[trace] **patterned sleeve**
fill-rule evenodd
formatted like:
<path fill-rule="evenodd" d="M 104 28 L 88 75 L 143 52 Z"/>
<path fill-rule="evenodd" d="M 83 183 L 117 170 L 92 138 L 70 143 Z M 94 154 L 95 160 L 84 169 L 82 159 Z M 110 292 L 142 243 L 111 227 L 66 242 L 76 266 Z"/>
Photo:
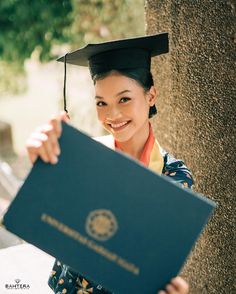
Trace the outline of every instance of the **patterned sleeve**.
<path fill-rule="evenodd" d="M 52 269 L 48 280 L 48 284 L 52 290 L 55 290 L 57 284 L 59 280 L 59 278 L 62 272 L 62 265 L 60 261 L 56 259 L 55 261 Z"/>
<path fill-rule="evenodd" d="M 56 259 L 49 277 L 48 282 L 49 287 L 53 290 L 54 293 L 59 294 L 91 294 L 89 293 L 98 294 L 114 294 L 105 288 L 101 285 L 95 283 L 79 273 L 74 271 L 68 266 Z"/>
<path fill-rule="evenodd" d="M 191 171 L 190 171 L 182 160 L 174 158 L 172 155 L 167 152 L 165 152 L 164 159 L 164 166 L 162 172 L 162 173 L 170 178 L 175 182 L 179 184 L 183 187 L 190 188 L 191 190 L 194 183 L 193 177 Z"/>

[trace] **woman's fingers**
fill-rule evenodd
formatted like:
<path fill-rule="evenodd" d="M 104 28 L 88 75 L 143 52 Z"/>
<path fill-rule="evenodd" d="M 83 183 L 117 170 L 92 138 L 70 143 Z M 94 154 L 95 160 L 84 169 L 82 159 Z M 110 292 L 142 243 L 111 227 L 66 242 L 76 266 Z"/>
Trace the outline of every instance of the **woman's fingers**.
<path fill-rule="evenodd" d="M 60 148 L 58 140 L 60 138 L 62 131 L 62 125 L 61 121 L 69 123 L 69 115 L 65 112 L 59 113 L 59 115 L 52 117 L 50 121 L 46 124 L 36 129 L 36 131 L 32 133 L 26 145 L 30 160 L 33 164 L 39 155 L 43 161 L 54 164 L 58 162 L 57 156 L 61 153 Z"/>
<path fill-rule="evenodd" d="M 48 124 L 41 127 L 41 132 L 35 134 L 35 139 L 39 138 L 43 145 L 43 147 L 45 151 L 46 152 L 50 163 L 54 164 L 58 162 L 57 157 L 60 153 L 60 148 L 58 142 L 57 136 L 52 126 Z"/>
<path fill-rule="evenodd" d="M 32 147 L 32 143 L 30 141 L 30 139 L 29 139 L 26 144 L 26 148 L 28 153 L 29 158 L 32 164 L 34 164 L 34 163 L 38 157 L 38 153 L 34 151 L 36 150 Z"/>
<path fill-rule="evenodd" d="M 182 294 L 182 292 L 180 292 L 175 288 L 176 287 L 171 284 L 167 284 L 166 289 L 168 294 L 180 294 L 181 293 Z"/>
<path fill-rule="evenodd" d="M 46 140 L 43 140 L 45 147 L 46 150 L 48 154 L 50 162 L 53 161 L 52 163 L 55 163 L 56 159 L 56 158 L 60 153 L 60 147 L 58 141 L 58 137 L 60 137 L 60 135 L 58 132 L 58 130 L 56 131 L 53 125 L 49 124 L 47 124 L 41 127 L 41 134 L 42 132 L 45 136 L 46 134 Z"/>
<path fill-rule="evenodd" d="M 189 286 L 187 282 L 182 278 L 178 276 L 179 277 L 176 277 L 171 280 L 171 284 L 179 291 L 178 293 L 188 294 L 189 292 Z"/>
<path fill-rule="evenodd" d="M 64 111 L 60 113 L 59 118 L 65 122 L 68 123 L 70 120 L 70 118 L 67 112 Z"/>
<path fill-rule="evenodd" d="M 54 153 L 56 156 L 60 155 L 60 148 L 57 136 L 55 133 L 52 133 L 50 136 L 50 140 L 52 145 L 52 149 Z"/>
<path fill-rule="evenodd" d="M 163 290 L 159 291 L 158 294 L 188 294 L 189 292 L 189 286 L 187 282 L 185 280 L 178 276 L 178 277 L 172 279 L 170 284 L 167 284 L 165 291 Z"/>
<path fill-rule="evenodd" d="M 57 137 L 58 139 L 61 135 L 62 131 L 61 121 L 62 120 L 58 119 L 58 117 L 53 117 L 50 121 L 50 123 L 52 126 L 54 130 Z"/>
<path fill-rule="evenodd" d="M 52 163 L 53 164 L 57 163 L 57 157 L 60 153 L 60 148 L 58 143 L 57 136 L 51 125 L 45 125 L 40 127 L 35 131 L 35 132 L 31 134 L 31 136 L 27 142 L 26 146 L 28 151 L 29 157 L 33 164 L 36 160 L 39 155 L 43 161 Z"/>
<path fill-rule="evenodd" d="M 58 160 L 57 159 L 56 153 L 54 149 L 54 145 L 52 141 L 52 136 L 48 136 L 45 134 L 47 137 L 48 138 L 44 141 L 42 141 L 44 149 L 46 152 L 50 163 L 54 164 L 57 163 Z"/>
<path fill-rule="evenodd" d="M 49 162 L 49 159 L 46 151 L 44 147 L 42 142 L 31 138 L 27 141 L 27 145 L 26 145 L 29 156 L 31 162 L 34 163 L 38 157 L 39 155 L 43 161 L 48 162 Z"/>

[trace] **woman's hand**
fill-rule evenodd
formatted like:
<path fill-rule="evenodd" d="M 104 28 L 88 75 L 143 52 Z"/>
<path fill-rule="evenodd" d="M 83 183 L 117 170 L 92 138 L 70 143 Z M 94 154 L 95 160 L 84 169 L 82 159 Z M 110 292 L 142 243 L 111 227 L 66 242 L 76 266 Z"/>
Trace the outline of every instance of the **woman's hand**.
<path fill-rule="evenodd" d="M 57 158 L 60 153 L 60 148 L 58 140 L 61 135 L 62 129 L 61 121 L 69 122 L 69 118 L 66 112 L 62 112 L 61 114 L 57 116 L 52 118 L 49 122 L 44 125 L 37 128 L 31 135 L 27 141 L 26 146 L 28 152 L 29 158 L 32 163 L 33 164 L 39 156 L 43 161 L 49 163 L 56 164 L 58 160 Z"/>
<path fill-rule="evenodd" d="M 166 289 L 164 290 L 159 291 L 157 294 L 188 294 L 189 292 L 189 286 L 187 282 L 182 278 L 178 276 L 178 277 L 173 278 L 170 283 L 171 284 L 167 284 Z"/>

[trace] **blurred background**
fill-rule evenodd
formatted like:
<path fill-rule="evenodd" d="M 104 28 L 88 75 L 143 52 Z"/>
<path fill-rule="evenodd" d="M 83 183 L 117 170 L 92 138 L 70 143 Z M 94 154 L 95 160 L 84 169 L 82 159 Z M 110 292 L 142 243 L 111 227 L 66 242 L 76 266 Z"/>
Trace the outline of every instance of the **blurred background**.
<path fill-rule="evenodd" d="M 0 148 L 0 214 L 4 211 L 14 195 L 17 188 L 28 172 L 30 164 L 26 154 L 25 143 L 31 132 L 38 126 L 48 121 L 51 116 L 63 110 L 63 81 L 64 65 L 55 61 L 58 57 L 87 44 L 134 36 L 143 35 L 145 31 L 144 14 L 144 0 L 71 0 L 55 1 L 41 0 L 37 1 L 21 0 L 1 0 L 0 5 Z M 100 136 L 103 132 L 97 120 L 93 95 L 93 85 L 87 68 L 67 65 L 67 106 L 73 125 L 93 136 Z"/>
<path fill-rule="evenodd" d="M 25 144 L 31 132 L 38 126 L 47 122 L 51 116 L 59 113 L 63 108 L 63 93 L 64 65 L 56 62 L 58 57 L 87 44 L 134 36 L 143 35 L 145 31 L 144 18 L 144 0 L 68 0 L 58 1 L 40 0 L 36 1 L 24 0 L 0 0 L 0 7 L 0 219 L 6 210 L 31 167 L 26 151 Z M 54 261 L 52 257 L 31 245 L 26 243 L 0 226 L 0 255 L 1 263 L 0 274 L 1 278 L 0 293 L 11 293 L 5 288 L 6 284 L 15 284 L 16 278 L 31 286 L 29 293 L 51 293 L 47 281 Z M 67 65 L 67 108 L 73 125 L 92 136 L 102 135 L 103 131 L 97 120 L 93 95 L 93 85 L 87 68 Z"/>
<path fill-rule="evenodd" d="M 63 109 L 63 65 L 56 62 L 56 58 L 68 52 L 90 43 L 166 31 L 170 33 L 170 43 L 171 53 L 154 60 L 153 72 L 160 97 L 157 103 L 158 115 L 153 122 L 154 131 L 162 147 L 176 157 L 183 159 L 192 172 L 195 180 L 195 191 L 202 193 L 219 204 L 215 216 L 198 242 L 183 271 L 183 275 L 191 284 L 191 294 L 201 294 L 235 293 L 235 263 L 233 257 L 235 253 L 235 160 L 235 86 L 236 6 L 234 0 L 217 1 L 129 0 L 64 0 L 58 1 L 40 0 L 36 1 L 22 0 L 0 0 L 0 217 L 9 204 L 30 168 L 30 164 L 26 155 L 25 144 L 28 137 L 35 128 Z M 0 252 L 0 293 L 4 294 L 4 283 L 20 277 L 24 282 L 31 282 L 36 288 L 29 293 L 50 293 L 46 282 L 53 260 L 25 244 L 18 246 L 7 247 L 23 242 L 0 227 Z M 93 94 L 93 89 L 87 69 L 68 65 L 68 83 L 67 91 L 68 109 L 73 125 L 93 136 L 101 135 L 103 131 L 97 123 Z M 25 274 L 24 278 L 18 273 Z M 22 251 L 16 252 L 17 248 Z"/>

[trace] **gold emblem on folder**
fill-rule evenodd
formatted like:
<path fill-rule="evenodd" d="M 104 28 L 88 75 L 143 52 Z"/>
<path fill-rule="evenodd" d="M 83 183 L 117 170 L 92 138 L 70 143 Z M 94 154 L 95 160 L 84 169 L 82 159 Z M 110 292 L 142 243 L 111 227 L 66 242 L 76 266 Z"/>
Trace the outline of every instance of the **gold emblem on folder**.
<path fill-rule="evenodd" d="M 90 212 L 86 220 L 86 232 L 92 237 L 97 240 L 102 241 L 106 241 L 112 237 L 116 232 L 118 228 L 117 220 L 116 219 L 114 215 L 110 210 L 104 209 L 99 209 Z"/>

